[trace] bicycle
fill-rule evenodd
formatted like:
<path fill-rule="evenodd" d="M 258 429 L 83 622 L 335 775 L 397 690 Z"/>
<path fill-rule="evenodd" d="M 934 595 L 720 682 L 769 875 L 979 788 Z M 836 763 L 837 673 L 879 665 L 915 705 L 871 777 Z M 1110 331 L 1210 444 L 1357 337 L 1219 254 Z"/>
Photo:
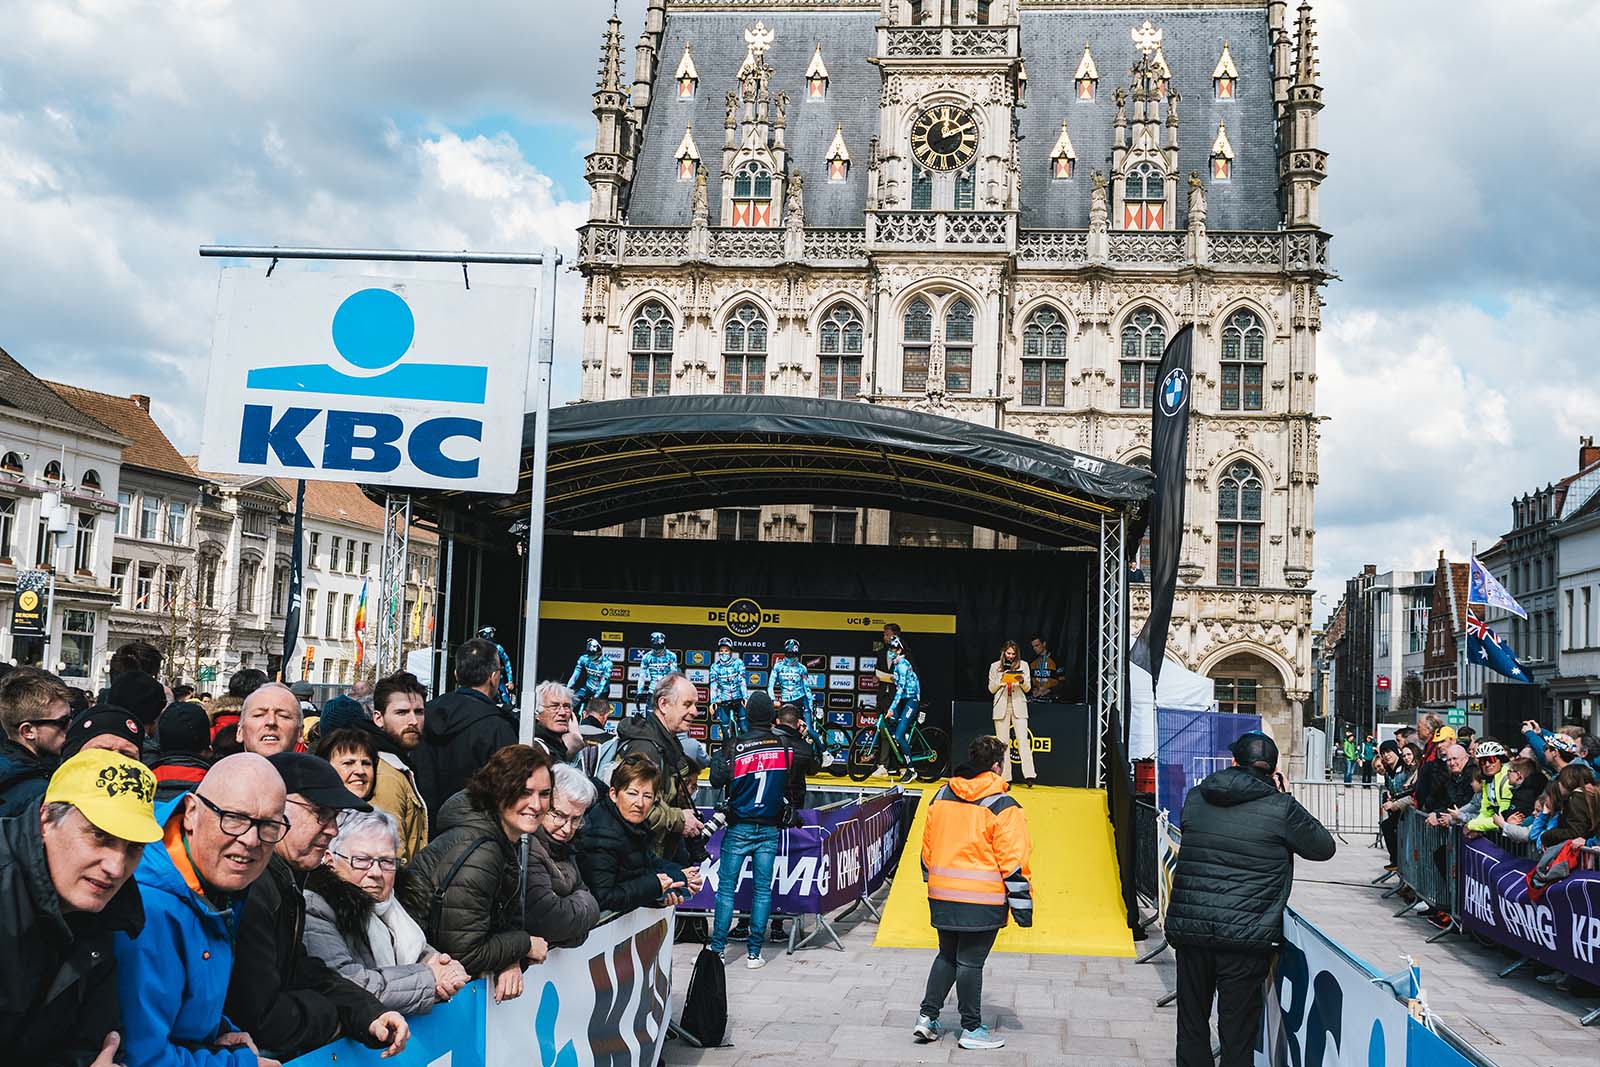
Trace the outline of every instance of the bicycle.
<path fill-rule="evenodd" d="M 850 749 L 848 775 L 852 781 L 861 782 L 870 777 L 879 765 L 894 766 L 903 769 L 904 760 L 890 728 L 887 715 L 881 715 L 874 726 L 861 729 L 855 736 Z M 935 781 L 945 774 L 949 760 L 950 740 L 948 732 L 938 727 L 923 727 L 926 711 L 919 707 L 907 737 L 910 754 L 910 762 L 918 780 L 925 782 Z"/>

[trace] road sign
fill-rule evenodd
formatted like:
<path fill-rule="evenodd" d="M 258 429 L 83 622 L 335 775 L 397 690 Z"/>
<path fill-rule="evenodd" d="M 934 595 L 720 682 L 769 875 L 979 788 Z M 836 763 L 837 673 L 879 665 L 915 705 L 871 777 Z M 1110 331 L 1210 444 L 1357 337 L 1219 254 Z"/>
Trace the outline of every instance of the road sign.
<path fill-rule="evenodd" d="M 202 682 L 214 682 L 217 676 L 217 668 L 213 665 L 204 665 L 199 668 L 198 676 L 198 680 Z"/>
<path fill-rule="evenodd" d="M 1378 690 L 1385 691 L 1389 690 L 1391 686 L 1391 682 L 1389 676 L 1378 676 L 1376 682 L 1376 687 Z"/>
<path fill-rule="evenodd" d="M 1447 724 L 1454 727 L 1466 726 L 1467 716 L 1466 710 L 1452 708 L 1446 710 L 1446 716 Z"/>

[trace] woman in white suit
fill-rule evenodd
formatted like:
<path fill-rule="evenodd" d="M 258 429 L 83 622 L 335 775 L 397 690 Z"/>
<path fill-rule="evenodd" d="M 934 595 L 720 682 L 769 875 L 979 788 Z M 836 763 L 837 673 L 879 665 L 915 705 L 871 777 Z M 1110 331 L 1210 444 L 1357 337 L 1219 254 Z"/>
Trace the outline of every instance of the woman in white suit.
<path fill-rule="evenodd" d="M 993 717 L 996 735 L 1009 746 L 1011 738 L 1015 734 L 1017 752 L 1020 756 L 1025 784 L 1031 787 L 1036 776 L 1028 728 L 1028 712 L 1027 695 L 1031 689 L 1031 676 L 1028 664 L 1021 656 L 1018 642 L 1008 639 L 1002 646 L 999 659 L 990 665 L 988 687 L 993 696 Z M 1010 782 L 1012 758 L 1002 761 L 1002 776 L 1005 781 Z"/>

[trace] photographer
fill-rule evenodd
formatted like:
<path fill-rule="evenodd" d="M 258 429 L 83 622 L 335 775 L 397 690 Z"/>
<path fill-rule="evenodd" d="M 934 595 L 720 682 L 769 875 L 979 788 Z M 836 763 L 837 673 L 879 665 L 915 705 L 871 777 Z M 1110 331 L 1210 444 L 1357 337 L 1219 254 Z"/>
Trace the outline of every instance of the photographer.
<path fill-rule="evenodd" d="M 799 709 L 785 704 L 778 712 L 778 724 L 773 724 L 774 710 L 765 693 L 753 692 L 745 709 L 750 729 L 723 747 L 712 762 L 711 786 L 727 789 L 727 828 L 722 839 L 713 933 L 708 947 L 720 956 L 725 949 L 732 920 L 734 896 L 746 857 L 753 857 L 753 891 L 746 967 L 754 970 L 765 965 L 761 955 L 770 913 L 773 869 L 781 840 L 781 827 L 794 824 L 794 814 L 804 797 L 806 774 L 815 770 L 817 761 Z"/>

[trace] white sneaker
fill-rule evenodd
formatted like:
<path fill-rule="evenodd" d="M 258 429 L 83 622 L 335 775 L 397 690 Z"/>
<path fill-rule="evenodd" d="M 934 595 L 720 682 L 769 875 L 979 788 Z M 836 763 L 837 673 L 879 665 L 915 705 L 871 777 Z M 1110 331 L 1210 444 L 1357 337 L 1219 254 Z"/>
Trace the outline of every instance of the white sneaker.
<path fill-rule="evenodd" d="M 1436 909 L 1428 901 L 1419 900 L 1411 909 L 1414 913 L 1421 914 L 1430 913 Z"/>
<path fill-rule="evenodd" d="M 868 777 L 875 778 L 887 778 L 892 777 L 884 765 L 879 764 L 873 773 Z"/>
<path fill-rule="evenodd" d="M 995 1050 L 1005 1046 L 1005 1039 L 994 1036 L 985 1026 L 981 1025 L 973 1030 L 963 1030 L 958 1040 L 959 1047 L 963 1049 L 976 1050 Z"/>
<path fill-rule="evenodd" d="M 821 758 L 821 768 L 829 768 L 834 764 L 835 760 L 831 752 L 824 752 Z"/>
<path fill-rule="evenodd" d="M 915 1039 L 920 1043 L 929 1043 L 938 1041 L 943 1033 L 943 1027 L 939 1021 L 919 1014 L 913 1033 Z"/>
<path fill-rule="evenodd" d="M 766 964 L 766 960 L 759 956 L 747 956 L 745 963 L 746 968 L 752 970 L 757 970 L 763 968 Z"/>

